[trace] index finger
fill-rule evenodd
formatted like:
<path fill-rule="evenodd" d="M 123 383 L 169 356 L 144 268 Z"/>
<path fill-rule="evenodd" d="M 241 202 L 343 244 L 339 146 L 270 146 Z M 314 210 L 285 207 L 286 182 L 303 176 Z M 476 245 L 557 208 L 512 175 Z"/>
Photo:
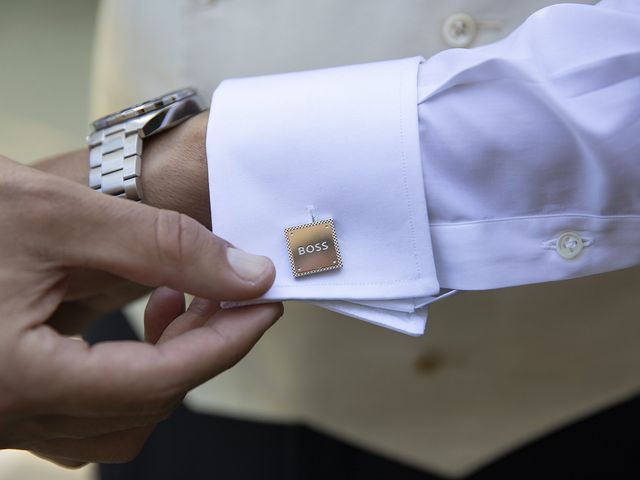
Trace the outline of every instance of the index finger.
<path fill-rule="evenodd" d="M 84 350 L 76 348 L 74 354 L 68 354 L 51 364 L 51 369 L 58 372 L 55 381 L 63 396 L 57 403 L 61 414 L 88 415 L 160 414 L 173 408 L 186 392 L 231 367 L 246 355 L 264 333 L 282 314 L 282 304 L 263 304 L 220 311 L 201 327 L 190 330 L 156 346 L 138 342 L 105 342 Z"/>

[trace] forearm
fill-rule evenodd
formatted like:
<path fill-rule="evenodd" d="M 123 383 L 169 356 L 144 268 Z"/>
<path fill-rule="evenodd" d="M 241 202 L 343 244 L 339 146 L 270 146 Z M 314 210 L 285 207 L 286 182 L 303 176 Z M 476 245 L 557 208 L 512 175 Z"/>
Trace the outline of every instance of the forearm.
<path fill-rule="evenodd" d="M 148 138 L 144 142 L 142 174 L 141 178 L 144 195 L 143 202 L 159 208 L 172 210 L 187 214 L 211 229 L 205 149 L 205 135 L 209 112 L 204 112 L 163 133 Z M 84 185 L 88 185 L 88 149 L 83 149 L 48 158 L 33 165 L 34 168 L 63 177 Z"/>

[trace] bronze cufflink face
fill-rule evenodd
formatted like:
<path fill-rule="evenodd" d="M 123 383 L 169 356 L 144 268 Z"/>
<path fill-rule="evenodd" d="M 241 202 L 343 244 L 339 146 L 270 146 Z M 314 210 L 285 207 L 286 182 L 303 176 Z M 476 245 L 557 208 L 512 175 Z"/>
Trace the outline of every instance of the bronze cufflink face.
<path fill-rule="evenodd" d="M 285 233 L 292 270 L 294 277 L 300 277 L 341 268 L 342 262 L 333 220 L 328 219 L 285 229 Z"/>

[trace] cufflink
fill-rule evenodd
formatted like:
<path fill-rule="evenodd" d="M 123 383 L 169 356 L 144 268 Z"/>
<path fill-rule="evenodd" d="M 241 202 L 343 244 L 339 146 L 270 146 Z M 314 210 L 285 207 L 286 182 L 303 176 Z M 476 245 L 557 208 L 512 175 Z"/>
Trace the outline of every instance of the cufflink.
<path fill-rule="evenodd" d="M 330 219 L 284 229 L 292 271 L 296 278 L 341 268 L 342 261 L 338 245 L 334 222 Z"/>

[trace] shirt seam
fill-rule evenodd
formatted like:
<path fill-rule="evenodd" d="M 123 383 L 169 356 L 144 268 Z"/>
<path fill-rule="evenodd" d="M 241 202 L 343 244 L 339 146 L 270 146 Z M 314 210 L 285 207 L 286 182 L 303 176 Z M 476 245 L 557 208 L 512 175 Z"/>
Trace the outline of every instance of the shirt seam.
<path fill-rule="evenodd" d="M 520 216 L 491 219 L 457 222 L 445 223 L 431 223 L 429 227 L 452 227 L 470 225 L 494 223 L 498 223 L 527 220 L 539 220 L 559 218 L 578 218 L 602 220 L 640 220 L 640 215 L 630 214 L 632 215 L 613 215 L 605 216 L 585 214 L 552 214 L 548 215 Z"/>
<path fill-rule="evenodd" d="M 405 81 L 406 75 L 405 70 L 401 68 L 399 86 L 399 94 L 400 98 L 399 105 L 399 125 L 400 145 L 402 166 L 401 168 L 406 202 L 409 213 L 409 226 L 411 234 L 411 241 L 415 266 L 416 268 L 417 278 L 422 278 L 422 271 L 419 258 L 415 232 L 415 224 L 414 219 L 415 213 L 413 209 L 408 181 L 407 164 L 407 158 L 405 144 L 406 141 L 405 136 L 404 125 L 405 119 L 404 110 L 406 102 L 405 95 Z M 415 82 L 417 83 L 417 70 Z"/>

